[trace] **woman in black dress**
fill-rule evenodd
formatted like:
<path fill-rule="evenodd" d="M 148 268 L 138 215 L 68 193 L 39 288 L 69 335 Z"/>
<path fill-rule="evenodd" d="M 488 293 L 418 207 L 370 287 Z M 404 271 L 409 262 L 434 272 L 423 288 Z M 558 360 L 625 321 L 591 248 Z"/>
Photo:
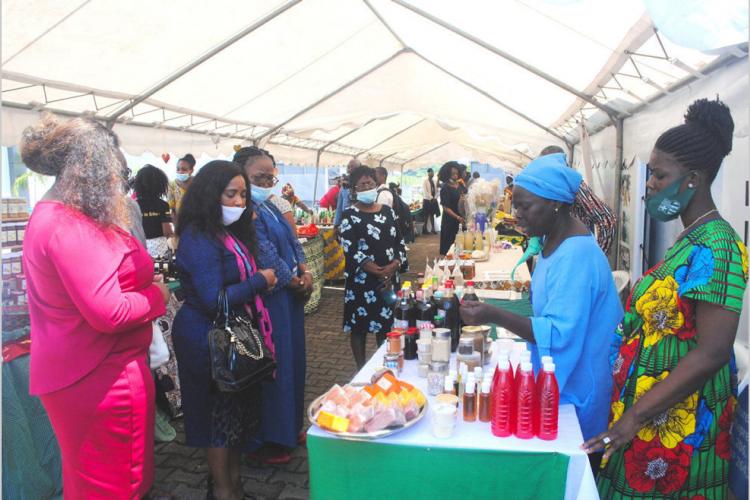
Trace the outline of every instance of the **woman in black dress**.
<path fill-rule="evenodd" d="M 343 330 L 350 334 L 351 347 L 358 369 L 365 365 L 365 349 L 367 333 L 375 333 L 378 345 L 382 344 L 393 323 L 393 307 L 382 298 L 381 290 L 395 282 L 395 274 L 402 268 L 406 268 L 407 258 L 403 239 L 397 227 L 393 211 L 390 207 L 375 203 L 377 196 L 377 185 L 373 170 L 365 165 L 354 169 L 350 176 L 350 183 L 357 200 L 352 206 L 344 211 L 340 228 L 341 244 L 346 256 Z"/>
<path fill-rule="evenodd" d="M 463 217 L 459 213 L 459 202 L 461 195 L 458 184 L 459 176 L 460 164 L 454 161 L 451 161 L 444 164 L 439 170 L 438 177 L 442 183 L 442 187 L 440 191 L 441 204 L 443 208 L 443 214 L 441 223 L 440 240 L 440 256 L 443 257 L 447 254 L 451 246 L 454 242 L 459 229 L 459 226 L 465 222 Z"/>

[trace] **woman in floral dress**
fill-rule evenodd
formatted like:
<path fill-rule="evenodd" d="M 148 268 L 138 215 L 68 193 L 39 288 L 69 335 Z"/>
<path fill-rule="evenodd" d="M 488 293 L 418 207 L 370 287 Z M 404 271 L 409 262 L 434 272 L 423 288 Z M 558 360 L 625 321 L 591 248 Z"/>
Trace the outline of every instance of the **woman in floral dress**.
<path fill-rule="evenodd" d="M 709 190 L 724 157 L 731 151 L 733 122 L 728 108 L 722 102 L 702 99 L 689 106 L 684 124 L 669 130 L 658 139 L 650 157 L 647 208 L 652 217 L 663 222 L 680 216 L 685 228 L 661 261 L 635 285 L 627 304 L 623 327 L 616 332 L 612 353 L 614 383 L 609 430 L 583 444 L 589 452 L 605 447 L 604 462 L 597 478 L 601 498 L 655 498 L 726 499 L 729 467 L 729 433 L 736 401 L 736 385 L 733 349 L 748 273 L 747 250 L 732 227 L 719 215 Z"/>
<path fill-rule="evenodd" d="M 350 178 L 350 184 L 358 199 L 352 206 L 344 211 L 340 227 L 341 243 L 346 258 L 345 271 L 344 331 L 350 334 L 351 346 L 358 369 L 364 365 L 367 333 L 375 333 L 378 345 L 382 344 L 393 323 L 393 306 L 386 303 L 381 294 L 382 288 L 390 286 L 395 279 L 398 270 L 406 266 L 407 258 L 403 239 L 397 228 L 393 211 L 390 207 L 376 203 L 377 187 L 373 170 L 365 165 L 353 169 Z"/>

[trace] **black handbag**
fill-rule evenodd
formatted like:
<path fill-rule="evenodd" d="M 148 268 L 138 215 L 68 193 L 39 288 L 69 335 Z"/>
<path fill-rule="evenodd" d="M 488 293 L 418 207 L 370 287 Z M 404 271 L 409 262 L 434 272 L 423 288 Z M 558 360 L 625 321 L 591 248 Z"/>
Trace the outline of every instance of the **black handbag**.
<path fill-rule="evenodd" d="M 212 377 L 218 390 L 224 392 L 239 392 L 271 379 L 276 368 L 276 364 L 270 351 L 263 341 L 262 335 L 253 323 L 252 319 L 244 315 L 234 313 L 229 307 L 226 290 L 222 289 L 219 294 L 217 315 L 213 327 L 208 333 L 208 342 Z"/>

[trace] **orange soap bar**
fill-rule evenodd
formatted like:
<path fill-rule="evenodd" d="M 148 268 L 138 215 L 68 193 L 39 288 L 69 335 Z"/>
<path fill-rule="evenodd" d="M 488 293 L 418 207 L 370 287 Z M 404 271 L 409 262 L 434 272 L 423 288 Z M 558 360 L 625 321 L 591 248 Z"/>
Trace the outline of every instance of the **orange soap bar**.
<path fill-rule="evenodd" d="M 332 414 L 324 411 L 320 411 L 317 420 L 318 425 L 323 428 L 338 432 L 344 432 L 348 430 L 351 421 L 347 418 Z"/>

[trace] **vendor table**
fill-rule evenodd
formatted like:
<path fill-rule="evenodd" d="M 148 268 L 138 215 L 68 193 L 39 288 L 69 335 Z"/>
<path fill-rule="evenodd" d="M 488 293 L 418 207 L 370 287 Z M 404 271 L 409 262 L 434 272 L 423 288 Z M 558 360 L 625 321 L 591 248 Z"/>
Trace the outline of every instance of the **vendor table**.
<path fill-rule="evenodd" d="M 433 499 L 464 498 L 474 500 L 489 498 L 528 499 L 599 499 L 587 456 L 578 447 L 583 441 L 573 405 L 562 405 L 560 410 L 558 439 L 554 441 L 522 440 L 514 437 L 500 438 L 491 435 L 489 423 L 458 421 L 453 436 L 448 439 L 437 439 L 432 435 L 430 410 L 415 426 L 382 439 L 371 441 L 354 441 L 342 439 L 313 426 L 308 431 L 307 445 L 310 474 L 310 493 L 312 499 L 370 499 L 402 497 Z M 382 363 L 384 344 L 355 377 L 352 382 L 369 382 L 373 373 Z M 426 379 L 417 376 L 417 361 L 406 361 L 404 370 L 399 377 L 416 386 L 427 395 Z M 428 396 L 429 404 L 435 399 Z"/>
<path fill-rule="evenodd" d="M 323 239 L 324 245 L 324 262 L 325 280 L 332 281 L 343 279 L 343 276 L 345 263 L 343 250 L 339 244 L 334 231 L 333 227 L 319 227 L 320 233 Z"/>
<path fill-rule="evenodd" d="M 483 281 L 486 272 L 504 272 L 510 274 L 513 268 L 523 255 L 523 250 L 516 245 L 509 249 L 504 249 L 499 252 L 491 252 L 488 260 L 484 262 L 475 262 L 475 277 L 474 281 Z M 515 280 L 522 281 L 529 281 L 531 278 L 527 265 L 521 265 L 516 269 Z"/>

